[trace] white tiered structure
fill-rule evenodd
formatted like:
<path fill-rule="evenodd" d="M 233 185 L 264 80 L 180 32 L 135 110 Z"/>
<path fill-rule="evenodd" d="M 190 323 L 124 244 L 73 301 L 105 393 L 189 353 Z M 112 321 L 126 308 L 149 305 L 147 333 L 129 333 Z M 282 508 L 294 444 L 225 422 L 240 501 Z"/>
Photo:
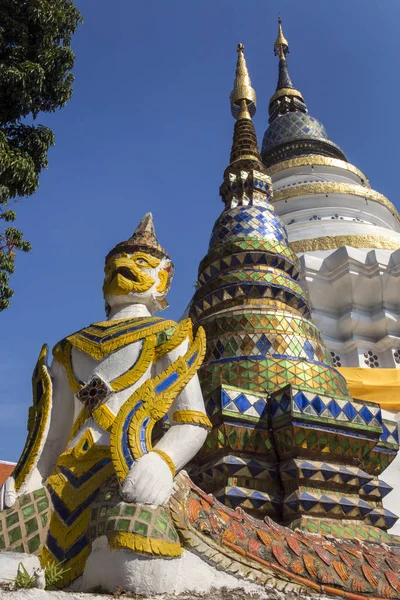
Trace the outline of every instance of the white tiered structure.
<path fill-rule="evenodd" d="M 292 247 L 301 257 L 302 271 L 302 283 L 308 290 L 313 308 L 313 319 L 322 331 L 327 345 L 337 366 L 384 367 L 400 367 L 400 225 L 398 213 L 385 197 L 371 189 L 368 181 L 359 170 L 342 160 L 313 155 L 282 162 L 272 167 L 271 172 L 274 186 L 276 211 L 283 220 L 287 228 Z"/>
<path fill-rule="evenodd" d="M 308 291 L 313 309 L 313 320 L 322 332 L 326 345 L 331 353 L 334 365 L 339 368 L 400 368 L 400 217 L 395 207 L 386 197 L 372 189 L 366 176 L 357 168 L 348 162 L 342 150 L 330 140 L 323 125 L 309 114 L 302 95 L 294 87 L 287 68 L 286 55 L 289 50 L 279 19 L 278 35 L 274 49 L 279 58 L 279 72 L 278 85 L 269 105 L 269 126 L 264 136 L 261 156 L 273 181 L 275 209 L 287 228 L 292 249 L 299 255 L 301 263 L 301 283 Z M 384 473 L 384 480 L 394 488 L 385 500 L 385 507 L 396 512 L 400 502 L 400 459 L 398 456 Z M 400 377 L 395 388 L 383 387 L 382 402 L 385 396 L 400 405 Z M 400 523 L 391 529 L 391 533 L 400 534 Z M 384 417 L 394 417 L 382 410 Z M 400 411 L 394 418 L 400 421 Z"/>
<path fill-rule="evenodd" d="M 288 72 L 286 58 L 288 45 L 279 22 L 278 36 L 275 46 L 275 54 L 279 55 L 279 76 L 277 88 L 269 104 L 270 124 L 263 139 L 262 156 L 273 182 L 275 209 L 287 228 L 292 249 L 301 257 L 303 286 L 308 290 L 313 308 L 313 319 L 322 332 L 337 367 L 400 367 L 400 217 L 395 207 L 386 197 L 372 189 L 366 176 L 356 167 L 348 163 L 342 150 L 330 140 L 323 125 L 308 113 L 303 97 L 294 87 Z"/>

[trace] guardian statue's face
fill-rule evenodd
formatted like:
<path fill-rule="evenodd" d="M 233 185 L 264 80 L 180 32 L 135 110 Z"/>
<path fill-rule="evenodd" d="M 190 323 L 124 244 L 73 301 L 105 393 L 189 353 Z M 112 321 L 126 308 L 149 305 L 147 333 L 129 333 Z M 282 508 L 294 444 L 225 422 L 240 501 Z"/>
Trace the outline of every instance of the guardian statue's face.
<path fill-rule="evenodd" d="M 124 304 L 128 302 L 146 304 L 152 313 L 165 307 L 165 297 L 169 290 L 173 273 L 172 262 L 166 257 L 159 258 L 144 251 L 138 251 L 131 254 L 124 252 L 111 256 L 107 261 L 105 267 L 105 277 L 103 287 L 103 293 L 107 304 L 111 307 L 118 304 Z"/>

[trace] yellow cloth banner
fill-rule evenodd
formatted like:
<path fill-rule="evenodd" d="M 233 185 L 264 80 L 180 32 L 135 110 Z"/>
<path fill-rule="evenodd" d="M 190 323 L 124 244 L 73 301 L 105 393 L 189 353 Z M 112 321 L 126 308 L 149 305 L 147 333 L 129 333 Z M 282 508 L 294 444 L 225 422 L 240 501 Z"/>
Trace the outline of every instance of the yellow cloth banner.
<path fill-rule="evenodd" d="M 379 403 L 383 409 L 395 413 L 400 412 L 400 369 L 386 368 L 380 368 L 376 369 L 356 367 L 353 368 L 343 367 L 337 369 L 345 378 L 351 395 L 356 399 Z"/>

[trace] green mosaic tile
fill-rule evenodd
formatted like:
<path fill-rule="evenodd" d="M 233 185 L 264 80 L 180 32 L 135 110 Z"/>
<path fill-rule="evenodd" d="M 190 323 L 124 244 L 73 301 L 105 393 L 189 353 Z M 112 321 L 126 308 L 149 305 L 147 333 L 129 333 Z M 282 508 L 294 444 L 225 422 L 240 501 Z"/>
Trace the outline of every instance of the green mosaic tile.
<path fill-rule="evenodd" d="M 31 502 L 32 500 L 31 494 L 26 494 L 22 496 L 21 496 L 19 500 L 20 504 L 21 508 L 22 507 Z"/>
<path fill-rule="evenodd" d="M 17 552 L 24 553 L 25 551 L 23 544 L 22 543 L 12 549 L 13 552 Z"/>
<path fill-rule="evenodd" d="M 20 526 L 19 526 L 8 532 L 8 533 L 10 541 L 12 544 L 20 540 L 22 536 Z"/>
<path fill-rule="evenodd" d="M 38 530 L 38 525 L 37 520 L 36 518 L 32 518 L 26 522 L 25 523 L 26 534 L 29 535 L 34 532 Z"/>
<path fill-rule="evenodd" d="M 136 521 L 134 524 L 134 532 L 144 536 L 146 536 L 148 531 L 148 527 L 149 527 L 147 524 Z"/>
<path fill-rule="evenodd" d="M 109 521 L 108 521 L 106 529 L 108 531 L 113 531 L 115 528 L 116 521 L 113 519 Z"/>
<path fill-rule="evenodd" d="M 119 519 L 117 529 L 121 531 L 127 531 L 129 530 L 129 526 L 131 521 L 128 519 Z"/>
<path fill-rule="evenodd" d="M 46 526 L 48 519 L 48 513 L 44 513 L 40 515 L 41 521 L 43 527 Z"/>
<path fill-rule="evenodd" d="M 40 546 L 40 537 L 39 535 L 35 535 L 34 537 L 29 540 L 28 539 L 28 544 L 29 552 L 32 554 L 38 550 Z"/>
<path fill-rule="evenodd" d="M 35 508 L 33 504 L 29 505 L 31 506 L 28 506 L 22 510 L 23 516 L 26 518 L 33 514 L 35 512 Z"/>
<path fill-rule="evenodd" d="M 49 507 L 49 503 L 47 498 L 44 498 L 37 503 L 37 508 L 39 512 L 41 512 Z"/>
<path fill-rule="evenodd" d="M 132 505 L 126 505 L 128 504 L 124 505 L 122 512 L 122 515 L 127 516 L 134 516 L 136 511 L 136 507 Z"/>
<path fill-rule="evenodd" d="M 37 499 L 44 497 L 46 497 L 46 492 L 44 488 L 40 488 L 40 489 L 34 491 L 33 494 L 34 498 Z"/>
<path fill-rule="evenodd" d="M 6 525 L 8 529 L 10 527 L 19 521 L 19 517 L 18 512 L 15 512 L 6 516 Z"/>
<path fill-rule="evenodd" d="M 171 528 L 168 533 L 168 537 L 173 541 L 176 542 L 178 539 L 178 535 L 174 529 L 172 528 Z"/>
<path fill-rule="evenodd" d="M 145 509 L 141 509 L 139 513 L 139 518 L 149 523 L 151 522 L 152 517 L 152 513 L 149 511 Z"/>
<path fill-rule="evenodd" d="M 4 535 L 0 535 L 0 551 L 4 549 L 5 549 L 5 544 Z"/>

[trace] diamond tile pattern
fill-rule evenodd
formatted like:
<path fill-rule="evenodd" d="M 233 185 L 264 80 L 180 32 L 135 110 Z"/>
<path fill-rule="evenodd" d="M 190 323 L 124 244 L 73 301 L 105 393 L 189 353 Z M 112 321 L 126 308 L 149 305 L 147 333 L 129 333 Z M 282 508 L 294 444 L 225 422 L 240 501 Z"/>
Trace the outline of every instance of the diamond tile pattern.
<path fill-rule="evenodd" d="M 274 146 L 284 142 L 301 138 L 310 138 L 322 140 L 329 140 L 327 133 L 323 125 L 316 119 L 310 115 L 299 112 L 289 112 L 274 120 L 267 129 L 265 133 L 262 145 L 262 154 Z"/>
<path fill-rule="evenodd" d="M 240 415 L 246 418 L 246 420 L 250 420 L 258 422 L 260 418 L 267 417 L 268 404 L 265 396 L 254 394 L 226 386 L 222 386 L 221 391 L 221 402 L 222 414 L 227 415 Z"/>
<path fill-rule="evenodd" d="M 361 401 L 338 399 L 292 388 L 292 400 L 291 409 L 294 414 L 304 414 L 311 416 L 319 417 L 323 420 L 345 423 L 355 423 L 370 429 L 380 431 L 382 427 L 382 414 L 379 405 L 372 405 L 367 406 Z M 274 395 L 271 411 L 273 417 L 277 418 L 283 415 L 287 409 L 287 391 L 282 391 Z"/>
<path fill-rule="evenodd" d="M 230 238 L 245 237 L 263 239 L 270 239 L 279 242 L 288 243 L 287 233 L 281 221 L 274 211 L 264 206 L 240 206 L 224 211 L 215 223 L 211 237 L 209 251 L 216 245 L 222 242 L 226 242 Z"/>
<path fill-rule="evenodd" d="M 206 357 L 199 373 L 207 410 L 213 425 L 202 450 L 197 457 L 193 472 L 203 487 L 233 508 L 240 506 L 260 516 L 273 515 L 277 505 L 286 512 L 285 520 L 298 520 L 302 514 L 321 519 L 364 519 L 380 506 L 383 487 L 377 483 L 369 486 L 384 465 L 396 454 L 395 431 L 390 424 L 384 426 L 379 406 L 352 400 L 344 379 L 334 367 L 318 330 L 308 319 L 310 312 L 308 298 L 298 284 L 299 263 L 288 246 L 285 228 L 274 212 L 270 199 L 272 192 L 269 180 L 253 171 L 238 170 L 231 166 L 225 172 L 221 193 L 226 205 L 213 230 L 208 253 L 200 263 L 198 284 L 189 312 L 194 324 L 205 327 L 207 339 Z M 280 117 L 274 122 L 274 141 L 310 135 L 325 138 L 326 134 L 319 122 L 303 114 L 298 118 L 289 112 L 287 119 Z M 273 478 L 270 468 L 260 469 L 262 461 L 282 468 L 278 478 Z M 380 510 L 375 526 L 369 521 L 371 530 L 388 525 Z M 250 469 L 252 459 L 259 464 Z"/>

